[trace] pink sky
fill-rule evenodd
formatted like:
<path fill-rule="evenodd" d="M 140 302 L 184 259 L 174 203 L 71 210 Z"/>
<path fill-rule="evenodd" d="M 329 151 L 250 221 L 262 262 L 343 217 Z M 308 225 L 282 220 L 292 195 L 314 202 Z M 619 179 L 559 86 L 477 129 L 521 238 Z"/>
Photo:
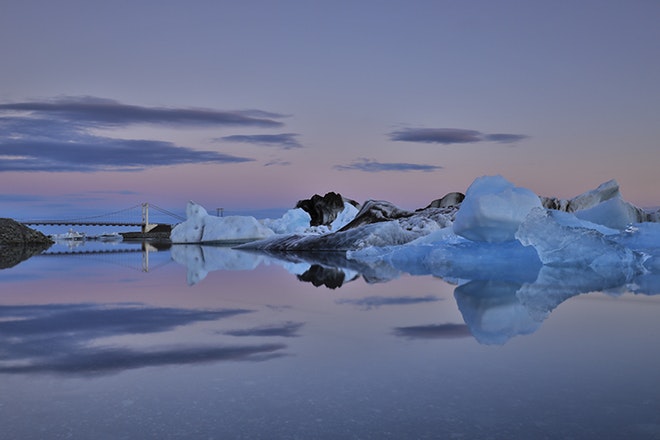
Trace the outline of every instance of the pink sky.
<path fill-rule="evenodd" d="M 263 0 L 223 6 L 211 1 L 192 8 L 182 5 L 152 7 L 148 2 L 137 1 L 129 9 L 102 2 L 33 5 L 15 2 L 5 7 L 0 18 L 0 59 L 4 60 L 0 93 L 0 205 L 8 216 L 116 209 L 147 201 L 169 209 L 183 210 L 190 199 L 212 210 L 218 207 L 234 210 L 292 207 L 300 199 L 334 190 L 361 203 L 369 198 L 384 199 L 410 209 L 421 207 L 451 191 L 464 191 L 478 176 L 498 174 L 541 195 L 572 197 L 613 178 L 619 182 L 625 199 L 640 206 L 660 206 L 657 166 L 660 162 L 660 112 L 659 5 L 655 2 L 586 1 L 557 4 L 506 2 L 365 2 L 353 3 L 286 1 L 284 6 Z"/>

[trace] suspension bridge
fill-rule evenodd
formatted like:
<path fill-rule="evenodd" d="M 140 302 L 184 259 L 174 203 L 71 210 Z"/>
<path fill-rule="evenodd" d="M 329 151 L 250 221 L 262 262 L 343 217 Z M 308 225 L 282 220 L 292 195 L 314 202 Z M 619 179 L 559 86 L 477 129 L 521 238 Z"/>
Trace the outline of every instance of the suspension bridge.
<path fill-rule="evenodd" d="M 53 226 L 57 225 L 72 226 L 117 226 L 140 227 L 142 233 L 147 233 L 152 231 L 161 225 L 166 225 L 171 227 L 174 224 L 185 221 L 184 217 L 149 203 L 143 203 L 112 212 L 97 215 L 64 219 L 37 219 L 21 220 L 20 222 L 28 226 Z M 157 217 L 158 221 L 154 221 Z"/>

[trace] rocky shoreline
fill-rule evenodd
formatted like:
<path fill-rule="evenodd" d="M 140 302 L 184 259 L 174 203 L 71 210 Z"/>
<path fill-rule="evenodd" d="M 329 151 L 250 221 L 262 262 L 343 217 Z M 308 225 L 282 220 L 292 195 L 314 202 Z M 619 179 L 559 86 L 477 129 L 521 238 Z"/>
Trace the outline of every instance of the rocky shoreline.
<path fill-rule="evenodd" d="M 51 239 L 42 233 L 26 226 L 12 219 L 6 218 L 0 218 L 0 269 L 10 268 L 29 258 L 42 252 L 50 247 L 54 243 Z"/>

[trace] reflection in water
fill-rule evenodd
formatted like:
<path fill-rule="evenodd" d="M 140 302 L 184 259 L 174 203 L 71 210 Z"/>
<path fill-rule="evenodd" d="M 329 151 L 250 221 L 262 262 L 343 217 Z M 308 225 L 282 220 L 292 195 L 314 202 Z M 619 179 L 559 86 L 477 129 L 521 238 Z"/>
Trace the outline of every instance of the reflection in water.
<path fill-rule="evenodd" d="M 224 248 L 190 247 L 179 255 L 193 265 L 168 264 L 167 270 L 136 273 L 133 267 L 106 264 L 118 255 L 36 258 L 0 274 L 0 418 L 3 438 L 149 438 L 170 439 L 249 438 L 325 439 L 352 438 L 655 438 L 660 426 L 657 340 L 660 336 L 658 298 L 636 298 L 627 291 L 651 292 L 656 274 L 633 275 L 544 267 L 505 274 L 486 268 L 479 277 L 479 261 L 455 261 L 443 264 L 439 254 L 406 266 L 395 259 L 361 263 L 341 256 L 247 254 Z M 297 279 L 314 265 L 345 275 L 341 290 L 317 289 Z M 612 295 L 626 290 L 622 300 L 606 300 L 591 289 L 604 289 Z M 171 252 L 152 253 L 152 264 L 170 258 Z M 194 288 L 185 287 L 187 274 L 200 275 Z M 499 268 L 516 267 L 516 260 L 495 262 Z M 541 327 L 545 329 L 531 336 L 508 339 Z M 595 300 L 565 300 L 581 293 Z M 553 319 L 545 319 L 561 304 Z M 136 262 L 140 254 L 126 254 Z"/>
<path fill-rule="evenodd" d="M 420 297 L 405 296 L 399 297 L 391 297 L 371 296 L 363 298 L 353 299 L 341 299 L 336 301 L 337 304 L 350 304 L 355 305 L 364 310 L 368 310 L 382 306 L 393 305 L 407 305 L 434 302 L 441 300 L 437 296 L 431 295 Z"/>
<path fill-rule="evenodd" d="M 394 329 L 394 335 L 408 339 L 450 339 L 468 337 L 473 336 L 468 326 L 461 324 L 449 324 L 424 325 L 416 326 L 398 327 Z"/>
<path fill-rule="evenodd" d="M 532 318 L 525 307 L 521 304 L 516 294 L 521 285 L 503 281 L 484 281 L 478 280 L 466 283 L 456 287 L 454 295 L 458 306 L 466 323 L 474 336 L 480 343 L 491 344 L 503 344 L 513 336 L 534 333 L 538 328 L 541 322 Z"/>
<path fill-rule="evenodd" d="M 246 309 L 196 310 L 173 308 L 151 307 L 140 304 L 46 304 L 38 305 L 0 306 L 0 373 L 49 373 L 81 375 L 95 375 L 115 373 L 123 370 L 151 366 L 173 365 L 232 360 L 261 361 L 285 355 L 281 352 L 286 346 L 282 344 L 267 344 L 217 347 L 194 344 L 187 346 L 152 346 L 136 348 L 113 345 L 101 345 L 100 340 L 104 338 L 152 334 L 205 321 L 212 321 L 252 312 Z"/>
<path fill-rule="evenodd" d="M 467 327 L 478 342 L 485 344 L 504 344 L 514 336 L 534 333 L 557 305 L 576 295 L 598 291 L 614 294 L 630 291 L 637 293 L 654 294 L 660 293 L 660 278 L 658 274 L 632 272 L 619 267 L 593 269 L 589 267 L 554 267 L 541 265 L 533 248 L 525 248 L 517 242 L 490 246 L 482 244 L 478 246 L 468 243 L 440 248 L 420 248 L 417 259 L 397 258 L 396 252 L 388 258 L 358 260 L 349 258 L 343 252 L 273 252 L 261 253 L 241 251 L 223 247 L 195 246 L 173 246 L 172 251 L 173 258 L 188 268 L 188 281 L 192 284 L 204 278 L 209 270 L 248 270 L 267 262 L 281 265 L 301 281 L 333 289 L 341 287 L 347 282 L 362 277 L 367 283 L 388 282 L 405 273 L 413 275 L 432 275 L 456 285 L 454 296 Z M 367 310 L 383 305 L 399 305 L 435 301 L 434 296 L 420 297 L 405 296 L 397 298 L 374 297 L 338 300 L 337 304 L 352 304 Z M 418 327 L 420 334 L 455 334 L 456 330 L 444 323 Z M 396 334 L 408 337 L 412 334 L 397 328 Z"/>
<path fill-rule="evenodd" d="M 270 325 L 260 326 L 248 329 L 231 330 L 223 332 L 223 334 L 233 336 L 271 337 L 299 337 L 298 330 L 300 330 L 304 324 L 300 322 L 286 322 L 279 325 Z"/>
<path fill-rule="evenodd" d="M 327 267 L 317 264 L 312 264 L 309 269 L 302 274 L 296 276 L 300 281 L 312 283 L 315 287 L 324 286 L 331 289 L 334 289 L 342 286 L 344 282 L 346 275 L 344 271 L 338 268 L 332 267 Z"/>

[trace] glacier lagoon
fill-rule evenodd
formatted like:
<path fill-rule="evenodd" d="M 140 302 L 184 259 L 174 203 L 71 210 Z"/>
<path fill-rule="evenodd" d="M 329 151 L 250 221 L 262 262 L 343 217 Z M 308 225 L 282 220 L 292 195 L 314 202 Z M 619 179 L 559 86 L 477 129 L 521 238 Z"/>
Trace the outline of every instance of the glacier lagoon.
<path fill-rule="evenodd" d="M 497 245 L 497 256 L 506 250 L 511 259 L 489 256 L 485 244 L 471 256 L 468 243 L 458 243 L 451 265 L 429 267 L 396 257 L 352 260 L 339 253 L 269 253 L 237 250 L 220 246 L 176 245 L 162 251 L 34 257 L 0 273 L 1 296 L 0 305 L 0 421 L 5 438 L 35 439 L 48 438 L 112 439 L 131 438 L 247 439 L 520 438 L 660 438 L 660 352 L 657 348 L 660 337 L 660 282 L 653 271 L 622 278 L 585 268 L 544 266 L 526 254 L 530 249 L 513 244 Z"/>
<path fill-rule="evenodd" d="M 334 193 L 304 201 L 309 210 L 290 209 L 280 220 L 209 216 L 203 207 L 189 202 L 186 221 L 176 226 L 170 235 L 174 245 L 155 248 L 148 244 L 114 243 L 111 253 L 87 243 L 59 254 L 62 244 L 0 273 L 0 397 L 2 433 L 10 438 L 282 438 L 286 439 L 479 438 L 505 439 L 660 438 L 660 354 L 657 348 L 660 324 L 660 211 L 648 212 L 624 201 L 614 180 L 569 200 L 541 197 L 496 175 L 476 179 L 465 195 L 452 193 L 415 212 L 403 210 L 385 201 L 367 201 L 361 206 Z"/>

